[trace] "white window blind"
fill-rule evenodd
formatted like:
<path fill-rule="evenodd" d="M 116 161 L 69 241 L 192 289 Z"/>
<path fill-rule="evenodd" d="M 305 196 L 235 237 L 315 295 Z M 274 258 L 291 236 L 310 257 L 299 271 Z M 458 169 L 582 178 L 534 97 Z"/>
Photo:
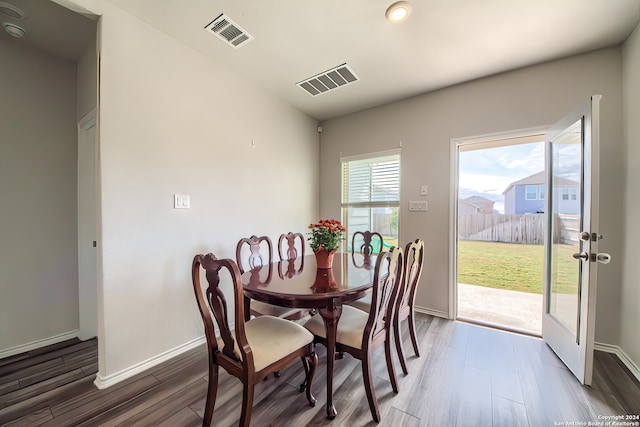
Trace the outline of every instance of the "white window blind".
<path fill-rule="evenodd" d="M 373 206 L 398 206 L 400 198 L 400 154 L 392 154 L 379 157 L 347 161 L 343 161 L 343 190 L 342 201 L 343 205 L 356 206 L 360 205 Z"/>

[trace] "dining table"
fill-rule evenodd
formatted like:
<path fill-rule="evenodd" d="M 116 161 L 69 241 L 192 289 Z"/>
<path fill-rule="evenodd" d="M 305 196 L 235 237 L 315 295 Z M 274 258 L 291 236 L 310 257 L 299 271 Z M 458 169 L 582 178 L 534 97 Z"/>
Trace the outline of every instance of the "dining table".
<path fill-rule="evenodd" d="M 314 254 L 290 260 L 272 262 L 245 272 L 242 276 L 246 313 L 251 299 L 279 306 L 314 310 L 322 317 L 326 331 L 327 351 L 327 395 L 326 410 L 328 418 L 336 418 L 337 412 L 333 400 L 333 375 L 336 345 L 337 328 L 344 304 L 362 298 L 372 291 L 376 255 L 370 255 L 345 253 L 335 253 L 332 268 L 317 268 Z"/>

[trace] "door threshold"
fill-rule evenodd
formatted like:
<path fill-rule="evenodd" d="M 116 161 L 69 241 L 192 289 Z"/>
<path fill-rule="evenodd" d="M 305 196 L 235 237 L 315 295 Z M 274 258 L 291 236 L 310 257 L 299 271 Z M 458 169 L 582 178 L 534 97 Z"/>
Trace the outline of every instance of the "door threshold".
<path fill-rule="evenodd" d="M 517 333 L 522 335 L 526 335 L 537 338 L 542 338 L 541 332 L 538 332 L 526 329 L 514 327 L 510 327 L 505 325 L 483 321 L 481 320 L 463 317 L 456 317 L 455 320 L 466 323 L 489 328 L 502 330 L 508 332 Z"/>

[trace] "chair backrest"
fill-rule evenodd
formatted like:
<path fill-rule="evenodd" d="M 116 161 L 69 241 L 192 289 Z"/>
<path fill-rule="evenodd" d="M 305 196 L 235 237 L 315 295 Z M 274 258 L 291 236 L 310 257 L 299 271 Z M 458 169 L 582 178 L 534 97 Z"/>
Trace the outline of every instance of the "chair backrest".
<path fill-rule="evenodd" d="M 422 273 L 424 258 L 424 241 L 420 239 L 416 240 L 407 244 L 404 252 L 405 260 L 405 269 L 403 283 L 400 289 L 396 305 L 396 314 L 406 308 L 413 306 L 415 299 L 417 286 Z"/>
<path fill-rule="evenodd" d="M 271 239 L 267 236 L 258 237 L 253 235 L 248 238 L 243 238 L 238 241 L 236 248 L 236 262 L 241 273 L 259 267 L 270 264 L 273 259 L 273 249 Z M 249 252 L 247 258 L 243 257 L 243 245 L 248 245 Z M 266 247 L 266 257 L 264 250 L 265 245 Z"/>
<path fill-rule="evenodd" d="M 384 242 L 381 234 L 377 232 L 367 231 L 357 231 L 353 233 L 351 243 L 352 253 L 358 252 L 367 255 L 383 251 L 383 246 Z M 372 238 L 376 237 L 379 242 L 379 247 L 374 247 L 375 240 Z"/>
<path fill-rule="evenodd" d="M 205 255 L 195 255 L 192 264 L 192 281 L 195 295 L 203 321 L 210 358 L 227 358 L 230 362 L 253 367 L 253 357 L 245 333 L 244 300 L 242 283 L 240 278 L 241 274 L 236 263 L 230 259 L 217 259 L 212 253 Z M 220 287 L 221 271 L 226 269 L 225 278 L 227 274 L 233 285 L 233 306 L 235 310 L 234 333 L 230 328 L 228 304 Z M 217 326 L 223 345 L 222 351 L 219 349 L 215 331 Z M 204 272 L 208 285 L 203 289 L 201 282 L 201 268 Z M 235 347 L 236 342 L 241 354 L 237 354 Z"/>
<path fill-rule="evenodd" d="M 281 235 L 278 242 L 278 252 L 281 261 L 294 259 L 305 256 L 305 240 L 303 235 L 299 232 L 295 233 L 290 232 Z M 298 245 L 295 244 L 299 241 Z"/>
<path fill-rule="evenodd" d="M 388 329 L 392 321 L 393 311 L 395 300 L 402 282 L 404 262 L 404 257 L 402 248 L 398 247 L 392 247 L 389 251 L 380 253 L 377 258 L 374 272 L 372 297 L 368 320 L 366 325 L 363 340 L 363 344 L 367 339 L 370 343 L 379 334 Z"/>

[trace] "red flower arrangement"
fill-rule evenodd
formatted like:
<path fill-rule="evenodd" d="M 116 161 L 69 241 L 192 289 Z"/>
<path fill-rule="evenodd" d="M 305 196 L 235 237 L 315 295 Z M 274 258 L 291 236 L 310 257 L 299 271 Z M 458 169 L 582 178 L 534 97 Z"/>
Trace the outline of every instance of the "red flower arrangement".
<path fill-rule="evenodd" d="M 313 223 L 309 225 L 309 229 L 311 229 L 311 235 L 308 239 L 311 247 L 314 252 L 316 252 L 322 247 L 329 252 L 331 252 L 338 249 L 343 238 L 343 234 L 346 230 L 339 220 L 332 219 L 321 220 L 317 223 Z"/>

